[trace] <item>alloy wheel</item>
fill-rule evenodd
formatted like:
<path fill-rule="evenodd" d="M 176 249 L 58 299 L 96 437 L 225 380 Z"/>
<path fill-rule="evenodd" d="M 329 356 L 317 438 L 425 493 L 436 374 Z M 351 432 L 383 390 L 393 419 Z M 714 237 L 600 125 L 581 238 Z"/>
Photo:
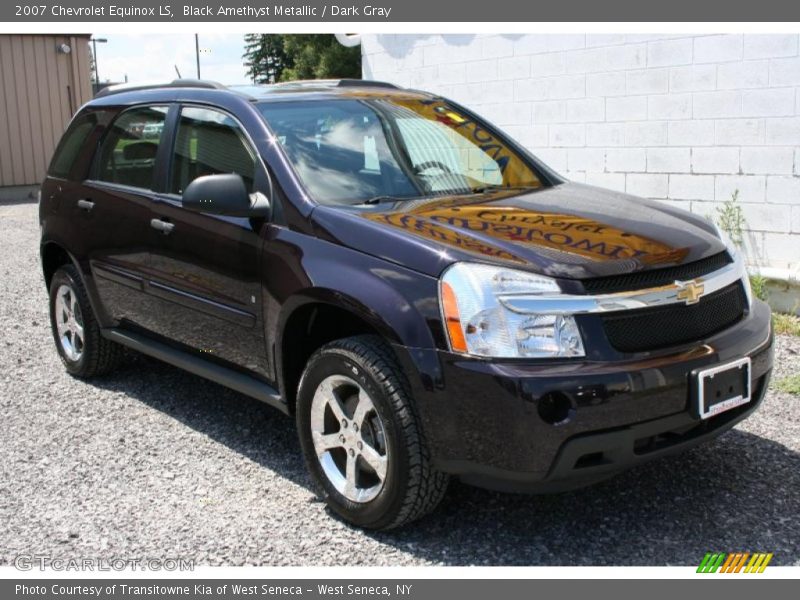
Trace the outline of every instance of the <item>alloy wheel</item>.
<path fill-rule="evenodd" d="M 327 478 L 337 491 L 350 501 L 358 503 L 367 503 L 379 494 L 385 483 L 389 458 L 384 427 L 373 402 L 368 393 L 355 380 L 343 375 L 334 375 L 326 378 L 318 385 L 312 401 L 310 425 L 316 456 Z"/>
<path fill-rule="evenodd" d="M 83 353 L 84 345 L 84 329 L 82 313 L 74 290 L 69 285 L 61 285 L 57 291 L 54 310 L 59 343 L 66 357 L 71 361 L 75 362 L 79 361 Z"/>

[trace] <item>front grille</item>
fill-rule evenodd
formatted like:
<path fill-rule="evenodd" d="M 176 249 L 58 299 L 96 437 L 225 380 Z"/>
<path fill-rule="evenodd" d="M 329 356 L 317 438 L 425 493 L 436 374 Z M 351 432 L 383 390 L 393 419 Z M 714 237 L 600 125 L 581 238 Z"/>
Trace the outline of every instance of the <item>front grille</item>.
<path fill-rule="evenodd" d="M 734 324 L 743 317 L 746 305 L 746 299 L 741 282 L 736 282 L 702 299 L 694 305 L 679 304 L 615 313 L 602 316 L 602 320 L 608 340 L 614 348 L 622 352 L 637 352 L 653 350 L 702 340 Z"/>
<path fill-rule="evenodd" d="M 690 280 L 711 273 L 723 267 L 732 261 L 727 251 L 684 265 L 626 274 L 585 279 L 581 281 L 587 294 L 603 294 L 642 289 L 670 284 L 677 280 Z"/>

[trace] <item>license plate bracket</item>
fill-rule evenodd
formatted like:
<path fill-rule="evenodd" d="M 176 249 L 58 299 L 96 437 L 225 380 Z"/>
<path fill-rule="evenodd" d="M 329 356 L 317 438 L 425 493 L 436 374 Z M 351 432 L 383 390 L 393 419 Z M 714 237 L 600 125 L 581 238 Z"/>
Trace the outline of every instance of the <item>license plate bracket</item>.
<path fill-rule="evenodd" d="M 701 419 L 706 419 L 750 402 L 751 398 L 751 360 L 748 356 L 738 360 L 695 372 L 695 415 Z"/>

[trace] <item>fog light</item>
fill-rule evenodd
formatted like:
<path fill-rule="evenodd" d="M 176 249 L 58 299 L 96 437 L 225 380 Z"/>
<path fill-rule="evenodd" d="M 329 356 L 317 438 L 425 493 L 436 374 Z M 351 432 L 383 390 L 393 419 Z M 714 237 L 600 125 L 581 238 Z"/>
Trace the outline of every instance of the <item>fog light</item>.
<path fill-rule="evenodd" d="M 548 392 L 539 398 L 538 403 L 538 413 L 541 419 L 550 425 L 559 425 L 568 422 L 571 418 L 574 412 L 571 401 L 564 393 L 558 392 Z"/>

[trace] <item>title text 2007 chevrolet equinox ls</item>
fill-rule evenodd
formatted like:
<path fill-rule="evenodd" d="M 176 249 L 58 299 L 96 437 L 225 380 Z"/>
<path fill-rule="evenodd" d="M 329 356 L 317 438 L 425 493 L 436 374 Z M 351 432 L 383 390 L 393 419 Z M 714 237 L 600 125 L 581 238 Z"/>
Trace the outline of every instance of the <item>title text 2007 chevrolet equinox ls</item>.
<path fill-rule="evenodd" d="M 593 483 L 643 461 L 711 439 L 751 414 L 763 398 L 773 360 L 769 307 L 752 297 L 741 256 L 721 231 L 699 216 L 666 205 L 563 180 L 515 142 L 464 107 L 438 96 L 378 82 L 341 80 L 229 89 L 210 82 L 179 80 L 166 85 L 105 90 L 78 112 L 58 147 L 40 193 L 41 253 L 56 346 L 69 373 L 86 378 L 112 370 L 127 346 L 264 401 L 296 417 L 300 443 L 314 484 L 336 514 L 361 527 L 383 529 L 400 526 L 431 511 L 443 496 L 450 475 L 481 487 L 545 493 Z"/>

